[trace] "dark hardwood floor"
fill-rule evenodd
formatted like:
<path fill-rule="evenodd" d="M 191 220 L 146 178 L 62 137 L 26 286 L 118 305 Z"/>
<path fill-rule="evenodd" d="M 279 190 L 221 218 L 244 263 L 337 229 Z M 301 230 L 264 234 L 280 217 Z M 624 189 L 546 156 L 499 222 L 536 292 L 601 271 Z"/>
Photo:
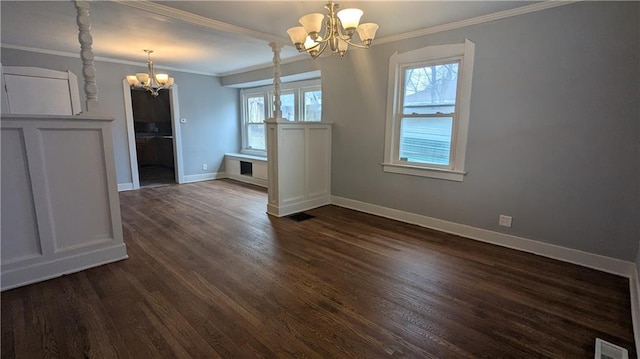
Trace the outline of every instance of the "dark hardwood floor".
<path fill-rule="evenodd" d="M 2 358 L 271 358 L 593 358 L 596 336 L 627 348 L 635 358 L 627 279 L 565 263 L 332 206 L 307 211 L 316 218 L 300 222 L 266 215 L 266 191 L 225 179 L 185 185 L 152 188 L 120 193 L 125 239 L 130 259 L 1 293 Z"/>

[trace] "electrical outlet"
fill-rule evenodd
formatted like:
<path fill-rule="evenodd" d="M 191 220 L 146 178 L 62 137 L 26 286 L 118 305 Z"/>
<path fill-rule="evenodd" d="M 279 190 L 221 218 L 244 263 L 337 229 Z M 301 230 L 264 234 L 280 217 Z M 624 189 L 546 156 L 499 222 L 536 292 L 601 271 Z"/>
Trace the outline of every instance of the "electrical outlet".
<path fill-rule="evenodd" d="M 499 222 L 498 222 L 500 226 L 511 227 L 512 225 L 512 217 L 510 216 L 504 215 L 500 215 L 499 218 Z"/>
<path fill-rule="evenodd" d="M 207 170 L 208 167 L 207 164 L 202 164 L 202 169 L 203 171 Z"/>

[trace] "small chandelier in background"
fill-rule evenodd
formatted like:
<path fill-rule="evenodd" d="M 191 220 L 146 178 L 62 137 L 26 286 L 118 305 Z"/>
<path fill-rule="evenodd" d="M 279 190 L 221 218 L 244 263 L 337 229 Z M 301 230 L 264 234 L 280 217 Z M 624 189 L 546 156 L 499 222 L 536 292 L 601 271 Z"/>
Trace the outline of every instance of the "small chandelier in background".
<path fill-rule="evenodd" d="M 151 92 L 154 97 L 158 96 L 160 90 L 170 88 L 174 82 L 174 78 L 169 76 L 168 74 L 155 74 L 152 60 L 151 62 L 150 56 L 153 50 L 144 49 L 144 52 L 146 52 L 148 56 L 147 66 L 148 68 L 148 73 L 137 73 L 134 75 L 128 75 L 126 78 L 132 88 L 143 88 Z"/>
<path fill-rule="evenodd" d="M 324 23 L 325 27 L 324 33 L 320 34 L 323 25 L 324 15 L 319 13 L 307 14 L 299 19 L 301 26 L 289 28 L 287 32 L 299 52 L 307 51 L 312 58 L 316 58 L 321 55 L 328 45 L 333 53 L 343 57 L 349 45 L 359 48 L 369 48 L 379 26 L 374 23 L 366 23 L 358 25 L 363 12 L 362 10 L 354 8 L 344 9 L 337 12 L 339 5 L 331 0 L 324 6 L 328 11 L 327 19 Z M 362 43 L 358 44 L 354 43 L 352 38 L 356 30 Z"/>

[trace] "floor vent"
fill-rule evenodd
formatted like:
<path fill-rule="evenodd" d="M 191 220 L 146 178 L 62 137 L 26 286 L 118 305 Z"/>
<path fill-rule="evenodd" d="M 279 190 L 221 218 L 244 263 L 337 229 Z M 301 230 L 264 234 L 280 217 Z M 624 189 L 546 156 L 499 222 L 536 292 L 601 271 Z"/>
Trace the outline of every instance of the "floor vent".
<path fill-rule="evenodd" d="M 595 348 L 595 359 L 628 359 L 628 351 L 621 347 L 610 343 L 596 337 Z"/>
<path fill-rule="evenodd" d="M 300 213 L 297 213 L 287 216 L 287 218 L 291 219 L 297 222 L 299 222 L 307 220 L 315 217 L 315 216 L 302 212 L 298 212 Z"/>

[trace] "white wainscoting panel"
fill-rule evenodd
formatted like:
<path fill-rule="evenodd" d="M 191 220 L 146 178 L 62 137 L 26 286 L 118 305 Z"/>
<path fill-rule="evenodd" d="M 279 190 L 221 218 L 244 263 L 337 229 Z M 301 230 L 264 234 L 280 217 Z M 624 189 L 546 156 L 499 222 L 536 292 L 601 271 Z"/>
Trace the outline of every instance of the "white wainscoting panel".
<path fill-rule="evenodd" d="M 268 178 L 269 187 L 267 213 L 280 217 L 325 205 L 331 203 L 331 123 L 321 122 L 292 122 L 281 119 L 270 119 L 264 122 L 267 124 Z"/>
<path fill-rule="evenodd" d="M 4 290 L 74 272 L 94 266 L 127 258 L 126 249 L 123 239 L 115 170 L 111 124 L 112 118 L 87 116 L 2 115 L 2 181 L 1 185 L 2 205 L 2 224 L 1 289 Z"/>
<path fill-rule="evenodd" d="M 279 148 L 281 149 L 278 158 L 278 164 L 280 195 L 280 206 L 288 206 L 303 201 L 305 197 L 306 174 L 305 171 L 305 128 L 301 127 L 296 127 L 292 128 L 287 126 L 280 129 L 279 134 Z"/>
<path fill-rule="evenodd" d="M 1 130 L 1 159 L 2 163 L 1 180 L 2 185 L 1 226 L 1 255 L 2 263 L 9 263 L 35 257 L 42 255 L 35 213 L 35 206 L 31 189 L 31 182 L 27 162 L 23 131 L 21 128 L 9 128 Z"/>

